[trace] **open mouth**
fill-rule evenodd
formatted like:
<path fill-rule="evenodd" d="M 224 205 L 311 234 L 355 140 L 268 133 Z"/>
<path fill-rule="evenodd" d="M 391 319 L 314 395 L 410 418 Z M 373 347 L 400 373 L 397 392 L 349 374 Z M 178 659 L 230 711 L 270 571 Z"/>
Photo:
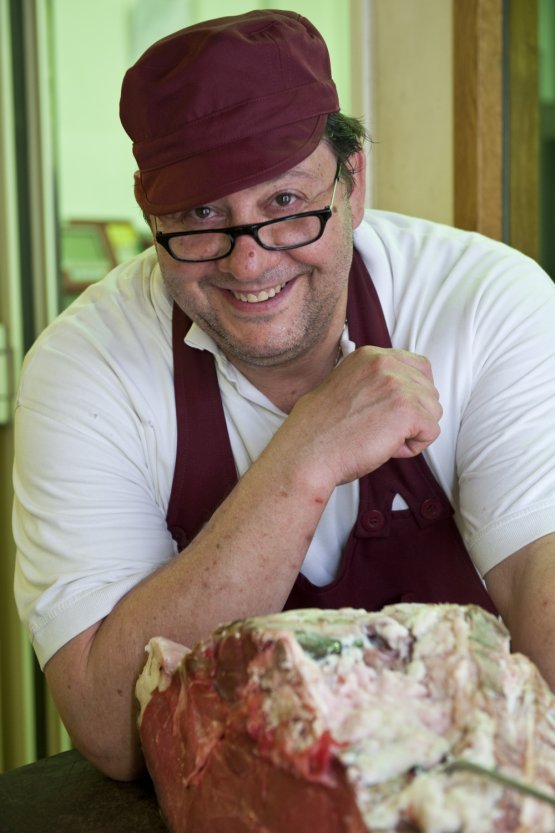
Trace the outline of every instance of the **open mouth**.
<path fill-rule="evenodd" d="M 248 303 L 254 304 L 269 300 L 279 294 L 283 290 L 287 283 L 282 284 L 267 290 L 263 290 L 257 293 L 250 293 L 252 292 L 245 293 L 232 291 L 233 296 L 238 300 Z"/>

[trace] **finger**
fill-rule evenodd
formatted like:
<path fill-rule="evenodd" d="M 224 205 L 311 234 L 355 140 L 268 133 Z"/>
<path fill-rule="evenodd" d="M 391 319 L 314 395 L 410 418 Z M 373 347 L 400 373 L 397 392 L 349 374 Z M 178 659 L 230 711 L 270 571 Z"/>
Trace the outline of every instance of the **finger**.
<path fill-rule="evenodd" d="M 368 346 L 359 348 L 348 356 L 344 360 L 335 370 L 333 376 L 344 378 L 352 376 L 355 384 L 363 385 L 367 383 L 373 383 L 380 379 L 403 380 L 412 380 L 417 383 L 434 386 L 432 369 L 430 361 L 424 356 L 397 349 L 390 348 L 386 349 Z"/>

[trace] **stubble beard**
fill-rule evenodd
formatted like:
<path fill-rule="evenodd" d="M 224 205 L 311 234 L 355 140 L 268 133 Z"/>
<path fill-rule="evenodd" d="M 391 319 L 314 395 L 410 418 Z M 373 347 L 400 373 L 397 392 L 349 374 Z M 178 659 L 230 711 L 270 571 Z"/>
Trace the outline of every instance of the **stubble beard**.
<path fill-rule="evenodd" d="M 185 313 L 205 332 L 212 337 L 227 358 L 231 361 L 235 360 L 251 367 L 266 368 L 284 366 L 310 353 L 326 335 L 336 314 L 337 305 L 341 302 L 344 290 L 343 284 L 335 282 L 328 292 L 320 298 L 315 293 L 305 303 L 302 317 L 292 324 L 280 328 L 279 319 L 275 320 L 273 326 L 274 337 L 271 344 L 258 345 L 234 337 L 222 324 L 219 317 L 209 309 L 197 310 L 188 310 L 185 302 L 183 306 Z M 318 281 L 318 275 L 315 276 L 312 267 L 303 266 L 301 280 Z M 260 316 L 259 320 L 261 325 L 275 317 L 273 313 L 268 313 L 268 317 Z"/>

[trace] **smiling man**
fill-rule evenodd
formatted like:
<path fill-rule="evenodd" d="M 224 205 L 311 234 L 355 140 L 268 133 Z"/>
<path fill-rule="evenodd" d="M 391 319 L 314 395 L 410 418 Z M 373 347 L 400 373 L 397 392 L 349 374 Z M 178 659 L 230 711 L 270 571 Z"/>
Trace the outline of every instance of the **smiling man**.
<path fill-rule="evenodd" d="M 292 12 L 257 11 L 191 26 L 153 45 L 124 76 L 120 113 L 138 164 L 134 192 L 153 233 L 154 246 L 86 291 L 39 339 L 26 359 L 17 408 L 14 531 L 18 547 L 16 599 L 59 709 L 77 747 L 108 775 L 130 779 L 141 771 L 133 688 L 144 661 L 144 646 L 154 634 L 192 645 L 223 621 L 295 607 L 379 607 L 397 601 L 476 603 L 504 617 L 515 647 L 528 653 L 554 685 L 555 467 L 552 445 L 555 398 L 555 290 L 549 278 L 530 259 L 478 235 L 364 207 L 364 128 L 340 112 L 324 41 L 309 21 Z"/>
<path fill-rule="evenodd" d="M 255 368 L 276 367 L 304 357 L 303 379 L 312 362 L 316 372 L 320 373 L 321 358 L 327 353 L 335 358 L 345 318 L 347 282 L 352 254 L 352 208 L 354 203 L 357 225 L 362 215 L 362 190 L 359 186 L 349 205 L 344 196 L 344 185 L 338 183 L 340 168 L 332 149 L 327 143 L 322 143 L 304 160 L 284 175 L 176 216 L 153 218 L 157 244 L 164 249 L 159 254 L 160 267 L 169 292 L 180 308 L 210 336 L 239 369 L 255 375 L 257 386 L 264 386 L 268 374 Z M 358 163 L 360 172 L 365 168 L 362 155 Z M 307 379 L 305 389 L 312 387 L 311 379 Z"/>

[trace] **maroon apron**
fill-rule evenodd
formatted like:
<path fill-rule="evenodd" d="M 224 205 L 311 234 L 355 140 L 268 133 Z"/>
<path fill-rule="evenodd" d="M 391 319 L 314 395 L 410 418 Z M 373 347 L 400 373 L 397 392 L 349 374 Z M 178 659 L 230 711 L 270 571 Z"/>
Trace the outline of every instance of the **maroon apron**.
<path fill-rule="evenodd" d="M 453 510 L 422 456 L 407 459 L 392 459 L 361 479 L 358 515 L 344 550 L 338 575 L 330 584 L 318 587 L 299 573 L 284 608 L 316 607 L 335 608 L 345 606 L 375 610 L 394 602 L 432 602 L 475 603 L 495 613 L 495 608 L 466 550 L 453 518 Z M 236 484 L 237 475 L 227 431 L 214 360 L 210 353 L 186 346 L 184 339 L 191 323 L 178 306 L 174 304 L 173 317 L 174 380 L 177 418 L 177 452 L 175 472 L 167 515 L 167 524 L 180 549 L 186 546 Z M 378 296 L 360 255 L 355 251 L 350 274 L 347 313 L 350 337 L 357 346 L 369 344 L 382 347 L 392 346 Z M 404 499 L 409 509 L 393 511 L 392 502 L 397 493 Z"/>

